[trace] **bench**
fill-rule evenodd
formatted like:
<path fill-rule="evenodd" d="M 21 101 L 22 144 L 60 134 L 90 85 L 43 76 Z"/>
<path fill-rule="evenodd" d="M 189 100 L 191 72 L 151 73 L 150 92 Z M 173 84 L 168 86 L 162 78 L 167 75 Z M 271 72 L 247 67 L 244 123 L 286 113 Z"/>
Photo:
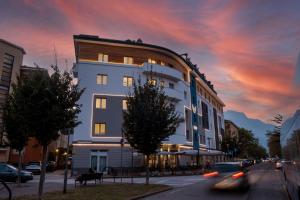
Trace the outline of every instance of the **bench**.
<path fill-rule="evenodd" d="M 81 174 L 80 176 L 76 177 L 75 182 L 75 186 L 76 188 L 76 183 L 79 182 L 81 186 L 82 184 L 86 185 L 87 181 L 92 180 L 96 181 L 95 182 L 95 185 L 97 180 L 100 182 L 103 182 L 103 173 L 87 173 L 85 174 Z"/>

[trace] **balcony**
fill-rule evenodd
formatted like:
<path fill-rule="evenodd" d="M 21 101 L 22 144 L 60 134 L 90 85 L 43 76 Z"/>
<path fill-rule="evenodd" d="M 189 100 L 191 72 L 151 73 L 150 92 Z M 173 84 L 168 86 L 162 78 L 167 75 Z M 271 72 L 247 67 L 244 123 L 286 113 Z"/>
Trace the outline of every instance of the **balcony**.
<path fill-rule="evenodd" d="M 184 94 L 183 93 L 178 91 L 179 90 L 169 88 L 167 87 L 164 88 L 165 95 L 166 95 L 172 100 L 176 102 L 178 102 L 182 100 L 183 100 L 184 96 Z"/>
<path fill-rule="evenodd" d="M 167 66 L 164 66 L 156 64 L 144 63 L 142 67 L 144 75 L 150 75 L 152 71 L 152 75 L 168 79 L 173 81 L 176 82 L 180 81 L 182 78 L 182 73 L 178 71 Z"/>

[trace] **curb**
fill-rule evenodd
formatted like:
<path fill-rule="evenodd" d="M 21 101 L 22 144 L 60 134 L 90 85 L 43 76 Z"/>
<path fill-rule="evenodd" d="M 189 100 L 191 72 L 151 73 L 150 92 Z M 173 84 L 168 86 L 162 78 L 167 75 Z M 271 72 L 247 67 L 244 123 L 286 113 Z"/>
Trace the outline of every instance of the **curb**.
<path fill-rule="evenodd" d="M 135 196 L 131 198 L 128 199 L 130 200 L 137 200 L 150 196 L 164 192 L 168 191 L 173 189 L 173 187 L 169 186 L 166 188 L 158 191 L 152 192 L 151 192 L 144 194 Z"/>

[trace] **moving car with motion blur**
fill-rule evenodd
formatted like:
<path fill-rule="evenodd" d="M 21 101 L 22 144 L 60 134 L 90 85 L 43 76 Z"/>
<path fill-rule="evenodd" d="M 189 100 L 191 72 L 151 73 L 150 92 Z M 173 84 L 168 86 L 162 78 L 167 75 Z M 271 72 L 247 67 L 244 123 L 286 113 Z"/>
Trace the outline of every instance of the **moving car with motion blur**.
<path fill-rule="evenodd" d="M 13 166 L 8 164 L 0 163 L 0 179 L 6 182 L 16 182 L 18 177 L 18 169 Z M 31 172 L 27 171 L 21 170 L 20 175 L 22 184 L 28 181 L 33 179 L 33 176 Z"/>
<path fill-rule="evenodd" d="M 247 173 L 247 169 L 243 168 L 240 162 L 224 162 L 222 163 L 217 163 L 211 166 L 211 168 L 207 173 L 203 174 L 203 177 L 207 178 L 210 183 L 210 187 L 211 189 L 224 190 L 245 190 L 249 188 L 249 183 Z"/>

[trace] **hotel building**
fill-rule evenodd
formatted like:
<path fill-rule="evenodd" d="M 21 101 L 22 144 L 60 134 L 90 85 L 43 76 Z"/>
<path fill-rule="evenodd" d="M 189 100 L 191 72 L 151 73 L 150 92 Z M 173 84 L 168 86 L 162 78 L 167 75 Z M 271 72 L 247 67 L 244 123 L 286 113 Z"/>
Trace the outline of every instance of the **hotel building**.
<path fill-rule="evenodd" d="M 74 174 L 87 171 L 90 167 L 98 171 L 106 171 L 110 168 L 124 167 L 139 166 L 143 165 L 143 156 L 134 152 L 126 142 L 122 149 L 120 142 L 122 138 L 122 113 L 126 108 L 126 102 L 125 97 L 132 88 L 133 82 L 140 78 L 143 83 L 151 78 L 152 83 L 163 86 L 166 94 L 184 121 L 180 124 L 175 133 L 162 146 L 158 151 L 157 155 L 153 156 L 151 162 L 151 166 L 180 166 L 195 165 L 196 156 L 200 155 L 200 162 L 211 161 L 221 161 L 224 152 L 219 151 L 224 127 L 223 107 L 225 106 L 212 85 L 191 61 L 187 54 L 180 55 L 164 47 L 143 43 L 140 39 L 136 41 L 128 40 L 124 41 L 100 38 L 96 36 L 82 35 L 75 35 L 74 40 L 76 59 L 73 69 L 75 75 L 81 88 L 86 88 L 79 102 L 83 106 L 78 118 L 82 123 L 74 129 L 73 144 L 73 170 Z"/>

